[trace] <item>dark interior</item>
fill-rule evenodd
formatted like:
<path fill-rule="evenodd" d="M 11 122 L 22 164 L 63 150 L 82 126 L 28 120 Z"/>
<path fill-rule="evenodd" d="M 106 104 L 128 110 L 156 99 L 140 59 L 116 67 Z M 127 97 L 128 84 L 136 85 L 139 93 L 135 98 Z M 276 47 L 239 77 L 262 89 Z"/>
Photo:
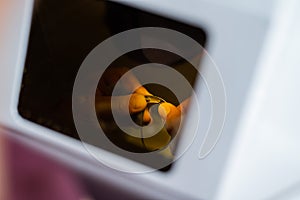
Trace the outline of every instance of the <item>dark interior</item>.
<path fill-rule="evenodd" d="M 32 18 L 32 22 L 22 84 L 19 101 L 18 109 L 21 116 L 26 119 L 73 138 L 79 139 L 74 123 L 72 113 L 72 93 L 75 77 L 82 62 L 92 49 L 100 43 L 111 36 L 126 30 L 141 27 L 163 27 L 179 31 L 191 37 L 203 46 L 205 45 L 206 37 L 205 32 L 200 28 L 179 22 L 160 16 L 113 2 L 108 1 L 86 0 L 41 0 L 36 2 Z M 141 49 L 126 54 L 118 58 L 110 65 L 108 69 L 125 66 L 131 69 L 140 64 L 155 62 L 167 65 L 174 68 L 178 71 L 193 85 L 198 75 L 196 70 L 185 60 L 179 56 L 167 51 L 152 49 Z M 114 134 L 107 134 L 110 140 L 121 148 L 133 152 L 145 152 L 145 149 L 124 140 L 120 135 L 124 134 L 121 130 L 117 129 Z M 145 86 L 150 92 L 165 99 L 175 105 L 180 103 L 169 89 L 153 84 Z M 148 54 L 159 55 L 150 61 L 145 55 L 146 50 Z M 99 116 L 99 124 L 108 123 Z M 108 95 L 112 95 L 108 91 Z"/>

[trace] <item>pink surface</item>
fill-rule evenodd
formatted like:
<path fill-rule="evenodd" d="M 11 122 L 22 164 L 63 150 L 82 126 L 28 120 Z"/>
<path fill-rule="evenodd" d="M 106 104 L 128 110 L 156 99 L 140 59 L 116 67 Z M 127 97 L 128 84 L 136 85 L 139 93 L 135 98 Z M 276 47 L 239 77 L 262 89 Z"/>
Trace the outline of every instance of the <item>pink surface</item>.
<path fill-rule="evenodd" d="M 8 185 L 9 195 L 9 199 L 18 200 L 68 200 L 83 199 L 83 197 L 87 197 L 79 181 L 74 173 L 61 164 L 56 162 L 16 141 L 5 138 L 5 148 L 4 150 L 6 159 L 5 164 L 5 171 L 8 179 L 1 185 Z M 3 165 L 2 159 L 1 161 Z"/>

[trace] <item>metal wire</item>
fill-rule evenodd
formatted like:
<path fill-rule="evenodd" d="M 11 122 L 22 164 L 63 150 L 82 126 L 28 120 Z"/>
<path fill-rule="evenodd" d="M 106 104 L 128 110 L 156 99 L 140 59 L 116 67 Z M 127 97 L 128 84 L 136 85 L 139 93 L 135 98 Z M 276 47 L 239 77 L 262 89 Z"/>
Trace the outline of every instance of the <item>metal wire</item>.
<path fill-rule="evenodd" d="M 147 108 L 150 108 L 152 105 L 157 104 L 165 103 L 166 101 L 162 98 L 157 96 L 145 95 L 145 99 L 147 103 Z M 145 150 L 150 151 L 147 148 L 146 144 L 145 143 L 144 138 L 143 129 L 141 129 L 141 141 L 145 149 Z M 141 113 L 141 116 L 137 118 L 140 118 L 140 122 L 139 125 L 143 126 L 145 125 L 143 120 L 143 116 L 144 116 L 145 111 L 144 109 Z"/>

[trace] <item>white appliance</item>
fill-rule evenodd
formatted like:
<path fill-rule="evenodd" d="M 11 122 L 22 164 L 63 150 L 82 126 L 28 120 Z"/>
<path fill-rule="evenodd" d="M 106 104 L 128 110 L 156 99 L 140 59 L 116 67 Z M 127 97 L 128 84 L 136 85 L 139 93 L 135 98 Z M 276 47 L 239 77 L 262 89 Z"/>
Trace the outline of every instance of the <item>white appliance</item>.
<path fill-rule="evenodd" d="M 226 91 L 226 117 L 221 136 L 211 152 L 205 157 L 199 156 L 206 132 L 199 129 L 195 139 L 184 155 L 173 164 L 172 169 L 167 172 L 156 171 L 147 173 L 136 174 L 120 172 L 100 164 L 86 151 L 81 142 L 21 117 L 18 111 L 18 104 L 30 30 L 34 2 L 30 0 L 23 1 L 13 0 L 0 0 L 0 125 L 15 132 L 15 136 L 32 146 L 48 153 L 74 167 L 105 181 L 109 184 L 152 199 L 298 199 L 300 195 L 300 183 L 299 134 L 298 115 L 300 111 L 299 78 L 299 66 L 300 32 L 299 15 L 300 2 L 296 0 L 239 1 L 235 0 L 222 1 L 218 0 L 192 0 L 186 1 L 162 0 L 143 1 L 137 0 L 125 0 L 117 2 L 123 4 L 198 27 L 202 27 L 207 35 L 207 44 L 205 48 L 219 69 Z M 109 160 L 117 165 L 119 163 L 133 165 L 131 160 L 106 152 Z M 196 93 L 200 98 L 208 90 L 202 85 L 197 85 Z M 205 116 L 206 110 L 202 110 L 200 120 L 209 121 Z M 187 124 L 193 124 L 193 117 L 191 113 L 186 120 Z M 211 103 L 201 100 L 203 107 Z"/>

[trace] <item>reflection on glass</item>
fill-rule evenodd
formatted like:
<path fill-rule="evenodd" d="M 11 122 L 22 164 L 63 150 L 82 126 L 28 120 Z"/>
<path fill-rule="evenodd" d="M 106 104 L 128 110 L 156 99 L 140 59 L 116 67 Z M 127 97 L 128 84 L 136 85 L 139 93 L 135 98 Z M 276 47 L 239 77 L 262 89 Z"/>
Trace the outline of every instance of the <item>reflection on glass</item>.
<path fill-rule="evenodd" d="M 75 78 L 81 63 L 93 48 L 109 37 L 123 31 L 141 27 L 163 27 L 179 31 L 193 38 L 203 46 L 206 39 L 205 34 L 201 29 L 113 2 L 90 0 L 83 1 L 77 0 L 41 0 L 36 2 L 33 15 L 28 50 L 18 108 L 21 116 L 29 120 L 74 138 L 78 138 L 72 115 L 72 91 Z M 166 147 L 177 132 L 179 124 L 178 120 L 187 106 L 192 90 L 186 97 L 186 101 L 179 102 L 173 92 L 164 86 L 157 84 L 140 85 L 140 81 L 129 71 L 139 65 L 149 63 L 160 63 L 173 68 L 180 73 L 193 85 L 198 75 L 193 66 L 179 56 L 163 50 L 153 49 L 140 49 L 126 54 L 116 59 L 106 70 L 102 77 L 99 77 L 99 82 L 95 98 L 95 107 L 99 122 L 107 137 L 117 146 L 128 151 L 138 153 L 155 151 Z M 129 112 L 132 120 L 141 127 L 146 126 L 155 121 L 161 121 L 166 124 L 157 135 L 147 138 L 135 138 L 123 132 L 116 124 L 112 116 L 112 107 L 111 102 L 119 106 L 120 114 L 124 111 Z M 113 96 L 112 93 L 115 85 L 126 72 L 130 74 L 118 92 L 119 96 Z M 195 52 L 189 48 L 172 46 L 181 51 L 188 52 L 191 58 L 196 59 L 200 62 L 201 52 Z M 157 38 L 150 35 L 144 35 L 137 38 L 140 43 L 152 41 L 157 43 Z M 140 134 L 149 134 L 139 129 L 131 129 Z M 166 157 L 170 156 L 170 160 L 176 149 L 172 149 Z M 129 101 L 129 107 L 122 107 L 124 101 Z M 103 145 L 99 147 L 106 149 Z M 150 77 L 156 74 L 149 74 Z"/>

